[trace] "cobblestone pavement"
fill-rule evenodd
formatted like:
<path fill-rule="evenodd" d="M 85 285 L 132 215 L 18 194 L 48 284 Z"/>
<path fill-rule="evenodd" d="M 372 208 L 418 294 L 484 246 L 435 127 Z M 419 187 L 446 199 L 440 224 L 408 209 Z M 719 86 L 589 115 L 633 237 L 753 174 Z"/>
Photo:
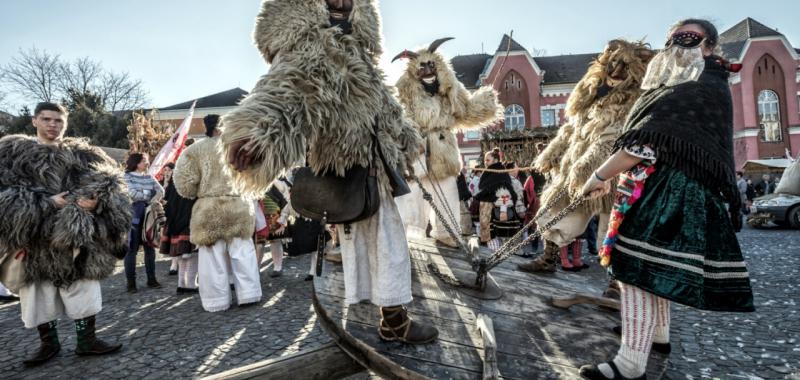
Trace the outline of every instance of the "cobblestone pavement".
<path fill-rule="evenodd" d="M 673 347 L 668 374 L 668 379 L 781 379 L 788 378 L 800 380 L 800 277 L 800 230 L 757 230 L 746 227 L 738 236 L 743 249 L 752 281 L 756 309 L 756 313 L 717 313 L 705 312 L 678 305 L 672 307 L 671 339 Z"/>
<path fill-rule="evenodd" d="M 99 336 L 125 344 L 120 354 L 99 358 L 78 358 L 72 353 L 75 343 L 74 329 L 70 321 L 62 321 L 59 327 L 63 350 L 56 359 L 36 369 L 24 369 L 20 362 L 38 345 L 35 331 L 23 330 L 17 304 L 0 304 L 0 379 L 145 378 L 191 378 L 220 372 L 236 367 L 318 346 L 330 341 L 317 325 L 310 302 L 310 283 L 303 281 L 311 257 L 307 255 L 299 258 L 287 258 L 284 265 L 284 277 L 270 279 L 267 266 L 262 273 L 264 297 L 259 307 L 235 308 L 225 312 L 212 314 L 203 311 L 198 296 L 178 296 L 174 294 L 175 277 L 167 277 L 168 261 L 158 261 L 158 275 L 165 288 L 157 290 L 146 289 L 140 277 L 140 293 L 133 295 L 126 294 L 124 277 L 120 272 L 103 282 L 104 309 L 98 317 Z M 753 281 L 757 311 L 753 313 L 709 313 L 673 304 L 671 337 L 673 346 L 667 379 L 800 379 L 800 282 L 800 232 L 791 230 L 763 230 L 745 229 L 739 236 Z M 587 273 L 602 279 L 603 273 L 594 265 Z M 352 379 L 378 379 L 373 375 L 362 375 Z"/>
<path fill-rule="evenodd" d="M 0 304 L 0 379 L 181 379 L 198 377 L 319 346 L 330 341 L 317 324 L 311 304 L 311 283 L 303 280 L 310 264 L 310 255 L 285 259 L 283 277 L 271 278 L 268 274 L 271 266 L 262 268 L 263 300 L 258 306 L 241 308 L 233 307 L 227 311 L 213 314 L 203 311 L 198 295 L 188 296 L 175 295 L 176 276 L 167 276 L 169 260 L 157 262 L 157 275 L 163 289 L 149 289 L 144 286 L 144 267 L 138 267 L 139 293 L 127 294 L 121 264 L 116 274 L 103 282 L 103 310 L 98 316 L 98 336 L 111 342 L 118 341 L 124 345 L 121 353 L 103 357 L 80 358 L 74 354 L 75 338 L 74 326 L 70 320 L 60 320 L 59 331 L 63 350 L 54 360 L 34 369 L 26 369 L 21 361 L 38 348 L 38 339 L 35 330 L 25 330 L 19 316 L 19 304 Z"/>

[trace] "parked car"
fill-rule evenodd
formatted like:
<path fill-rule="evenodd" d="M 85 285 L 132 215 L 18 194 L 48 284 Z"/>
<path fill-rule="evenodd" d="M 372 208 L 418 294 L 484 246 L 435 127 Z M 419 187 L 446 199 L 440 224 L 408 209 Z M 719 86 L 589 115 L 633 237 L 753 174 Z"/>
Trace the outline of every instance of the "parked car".
<path fill-rule="evenodd" d="M 800 229 L 800 196 L 785 194 L 770 194 L 755 199 L 751 208 L 751 213 L 748 219 L 748 224 L 754 227 L 760 227 L 764 226 L 770 222 L 780 226 Z"/>

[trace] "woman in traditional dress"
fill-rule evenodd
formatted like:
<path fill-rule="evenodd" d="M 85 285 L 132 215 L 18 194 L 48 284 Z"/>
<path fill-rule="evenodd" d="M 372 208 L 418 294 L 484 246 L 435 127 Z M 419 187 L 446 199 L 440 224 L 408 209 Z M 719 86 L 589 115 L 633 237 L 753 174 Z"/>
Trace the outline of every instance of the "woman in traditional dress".
<path fill-rule="evenodd" d="M 708 311 L 754 312 L 753 298 L 749 277 L 735 233 L 741 226 L 741 219 L 737 216 L 740 200 L 736 186 L 732 146 L 732 103 L 728 83 L 728 72 L 737 70 L 714 53 L 718 46 L 718 34 L 715 27 L 706 20 L 690 19 L 679 22 L 670 30 L 665 48 L 650 62 L 642 86 L 646 91 L 632 109 L 622 135 L 615 144 L 616 153 L 602 165 L 584 187 L 584 193 L 597 198 L 610 190 L 610 180 L 620 174 L 615 205 L 604 246 L 600 253 L 602 265 L 610 265 L 621 288 L 622 345 L 617 355 L 611 362 L 581 367 L 580 374 L 589 379 L 644 379 L 650 349 L 669 354 L 670 301 Z"/>
<path fill-rule="evenodd" d="M 181 197 L 178 193 L 170 177 L 167 181 L 165 173 L 166 186 L 165 191 L 165 213 L 167 221 L 162 231 L 160 253 L 171 256 L 177 264 L 176 269 L 178 279 L 177 294 L 198 293 L 197 275 L 198 263 L 196 248 L 189 240 L 190 236 L 190 226 L 191 214 L 195 201 Z M 170 163 L 166 167 L 174 168 L 174 164 Z"/>

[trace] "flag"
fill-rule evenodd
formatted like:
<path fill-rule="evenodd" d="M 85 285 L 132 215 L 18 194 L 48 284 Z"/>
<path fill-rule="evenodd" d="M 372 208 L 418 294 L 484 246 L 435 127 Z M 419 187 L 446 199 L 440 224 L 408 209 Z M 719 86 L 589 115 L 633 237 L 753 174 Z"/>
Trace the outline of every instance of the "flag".
<path fill-rule="evenodd" d="M 162 179 L 161 174 L 165 165 L 170 162 L 174 163 L 177 159 L 184 148 L 188 135 L 193 117 L 196 101 L 196 99 L 192 105 L 187 116 L 172 136 L 161 149 L 156 157 L 151 161 L 151 165 L 149 169 L 149 174 L 160 180 Z"/>

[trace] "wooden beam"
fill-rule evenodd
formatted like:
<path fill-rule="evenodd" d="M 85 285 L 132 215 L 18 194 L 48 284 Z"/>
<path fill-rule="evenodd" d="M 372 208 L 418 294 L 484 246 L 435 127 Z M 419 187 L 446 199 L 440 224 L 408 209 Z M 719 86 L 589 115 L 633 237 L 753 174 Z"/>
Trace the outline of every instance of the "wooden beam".
<path fill-rule="evenodd" d="M 620 301 L 604 297 L 599 297 L 587 294 L 576 294 L 570 297 L 554 297 L 550 300 L 553 306 L 564 309 L 568 309 L 572 306 L 578 304 L 592 304 L 616 310 L 620 310 Z"/>
<path fill-rule="evenodd" d="M 497 360 L 497 345 L 492 320 L 484 314 L 479 314 L 477 318 L 477 327 L 484 341 L 484 353 L 483 380 L 496 380 L 500 378 L 500 373 Z"/>
<path fill-rule="evenodd" d="M 304 351 L 294 354 L 255 363 L 210 376 L 204 379 L 208 380 L 266 380 L 331 379 L 340 379 L 363 372 L 364 368 L 351 358 L 333 342 L 318 348 Z"/>

